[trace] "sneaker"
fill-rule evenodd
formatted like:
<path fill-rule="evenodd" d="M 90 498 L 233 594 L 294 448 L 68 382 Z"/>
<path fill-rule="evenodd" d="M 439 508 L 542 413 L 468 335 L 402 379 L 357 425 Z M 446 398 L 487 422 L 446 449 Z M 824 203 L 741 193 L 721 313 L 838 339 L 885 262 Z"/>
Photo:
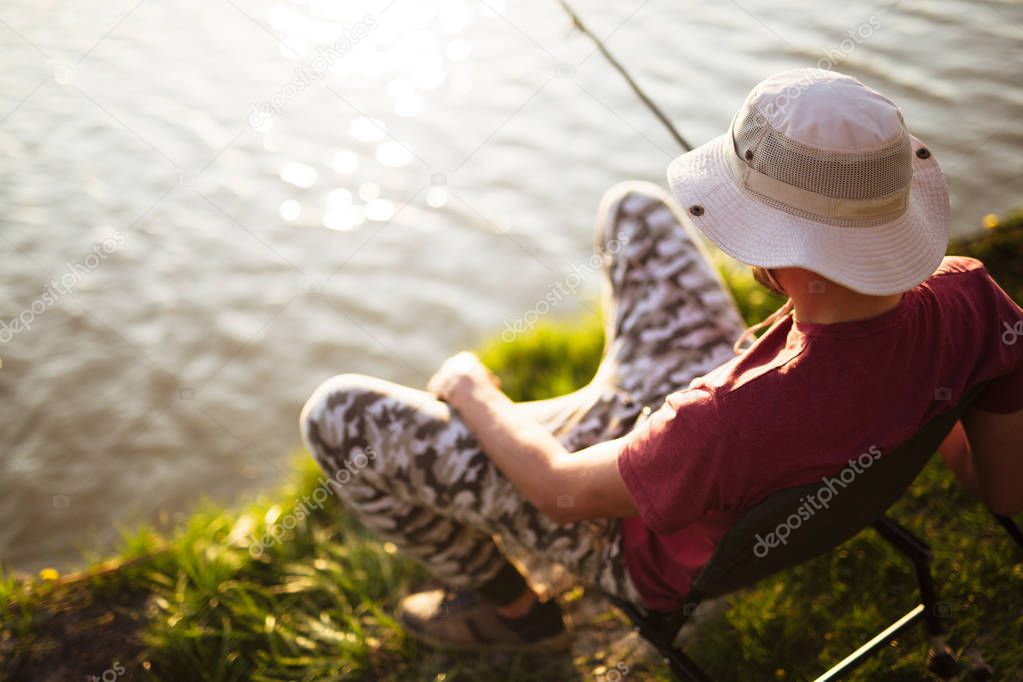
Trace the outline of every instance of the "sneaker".
<path fill-rule="evenodd" d="M 443 649 L 463 651 L 499 651 L 550 652 L 568 649 L 573 635 L 564 620 L 560 607 L 553 599 L 536 603 L 528 613 L 518 618 L 507 618 L 498 613 L 495 607 L 479 600 L 470 590 L 434 590 L 409 595 L 399 603 L 396 618 L 412 637 L 430 646 Z"/>

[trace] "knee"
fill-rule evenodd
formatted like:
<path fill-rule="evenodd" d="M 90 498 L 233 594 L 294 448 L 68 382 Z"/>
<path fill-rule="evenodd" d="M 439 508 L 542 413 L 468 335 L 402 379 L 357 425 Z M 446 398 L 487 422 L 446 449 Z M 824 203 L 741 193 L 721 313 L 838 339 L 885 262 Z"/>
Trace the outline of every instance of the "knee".
<path fill-rule="evenodd" d="M 668 194 L 660 187 L 653 183 L 645 181 L 625 181 L 613 185 L 604 195 L 601 201 L 601 207 L 608 207 L 620 204 L 626 214 L 635 214 L 642 213 L 649 206 L 656 203 L 671 205 L 671 200 Z"/>
<path fill-rule="evenodd" d="M 597 250 L 607 251 L 607 246 L 614 240 L 622 243 L 643 238 L 650 222 L 676 222 L 672 200 L 665 191 L 653 183 L 642 181 L 625 181 L 612 186 L 604 195 L 599 206 L 596 230 Z"/>
<path fill-rule="evenodd" d="M 300 427 L 303 440 L 308 450 L 316 456 L 325 446 L 340 447 L 344 445 L 346 433 L 345 425 L 361 416 L 372 397 L 381 394 L 380 380 L 360 374 L 340 374 L 326 380 L 314 391 L 306 402 L 300 414 Z"/>

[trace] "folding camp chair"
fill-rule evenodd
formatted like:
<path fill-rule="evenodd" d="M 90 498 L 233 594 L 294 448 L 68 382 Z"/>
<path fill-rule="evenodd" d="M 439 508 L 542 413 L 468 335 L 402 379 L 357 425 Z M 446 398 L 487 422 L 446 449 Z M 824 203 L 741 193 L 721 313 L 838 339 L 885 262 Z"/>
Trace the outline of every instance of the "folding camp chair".
<path fill-rule="evenodd" d="M 928 545 L 885 515 L 886 510 L 903 494 L 983 387 L 978 385 L 954 409 L 932 420 L 907 442 L 873 462 L 844 487 L 837 489 L 827 508 L 818 510 L 791 532 L 785 544 L 779 544 L 761 557 L 755 554 L 757 544 L 780 526 L 803 504 L 805 496 L 819 492 L 822 482 L 777 491 L 751 509 L 728 531 L 697 578 L 681 609 L 675 612 L 650 612 L 616 598 L 611 600 L 631 618 L 639 633 L 656 647 L 678 678 L 692 682 L 711 680 L 674 642 L 679 632 L 702 601 L 748 587 L 762 579 L 826 553 L 870 526 L 914 564 L 921 602 L 819 678 L 817 682 L 839 679 L 922 618 L 930 640 L 929 669 L 944 680 L 956 674 L 959 667 L 953 652 L 944 642 L 940 608 L 930 567 L 931 555 Z M 1012 520 L 998 516 L 999 521 L 1023 549 L 1023 534 Z"/>

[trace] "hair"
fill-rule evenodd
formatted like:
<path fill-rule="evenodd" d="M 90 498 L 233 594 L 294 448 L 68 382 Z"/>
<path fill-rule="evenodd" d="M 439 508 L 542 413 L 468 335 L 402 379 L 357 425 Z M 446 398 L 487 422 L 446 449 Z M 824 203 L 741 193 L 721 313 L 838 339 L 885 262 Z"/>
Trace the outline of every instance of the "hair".
<path fill-rule="evenodd" d="M 774 274 L 772 270 L 758 266 L 753 266 L 752 271 L 754 279 L 768 290 L 787 299 L 781 307 L 761 322 L 747 328 L 733 346 L 734 352 L 738 355 L 749 349 L 756 340 L 758 332 L 773 325 L 776 321 L 788 314 L 793 309 L 793 302 L 784 291 Z"/>
<path fill-rule="evenodd" d="M 787 296 L 774 274 L 773 270 L 757 266 L 752 266 L 752 273 L 755 280 L 761 285 L 773 293 L 783 297 Z"/>

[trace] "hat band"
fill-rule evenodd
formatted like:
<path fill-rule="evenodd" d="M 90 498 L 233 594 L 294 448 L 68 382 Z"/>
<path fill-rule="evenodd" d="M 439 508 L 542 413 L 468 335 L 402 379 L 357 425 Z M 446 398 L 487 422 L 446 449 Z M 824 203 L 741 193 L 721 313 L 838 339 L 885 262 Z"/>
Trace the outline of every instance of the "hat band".
<path fill-rule="evenodd" d="M 733 150 L 725 154 L 728 167 L 733 178 L 738 185 L 754 193 L 781 203 L 796 211 L 813 214 L 824 219 L 860 219 L 888 217 L 894 218 L 904 212 L 908 204 L 910 185 L 885 196 L 869 199 L 846 199 L 829 197 L 782 182 L 755 169 L 738 156 Z"/>

